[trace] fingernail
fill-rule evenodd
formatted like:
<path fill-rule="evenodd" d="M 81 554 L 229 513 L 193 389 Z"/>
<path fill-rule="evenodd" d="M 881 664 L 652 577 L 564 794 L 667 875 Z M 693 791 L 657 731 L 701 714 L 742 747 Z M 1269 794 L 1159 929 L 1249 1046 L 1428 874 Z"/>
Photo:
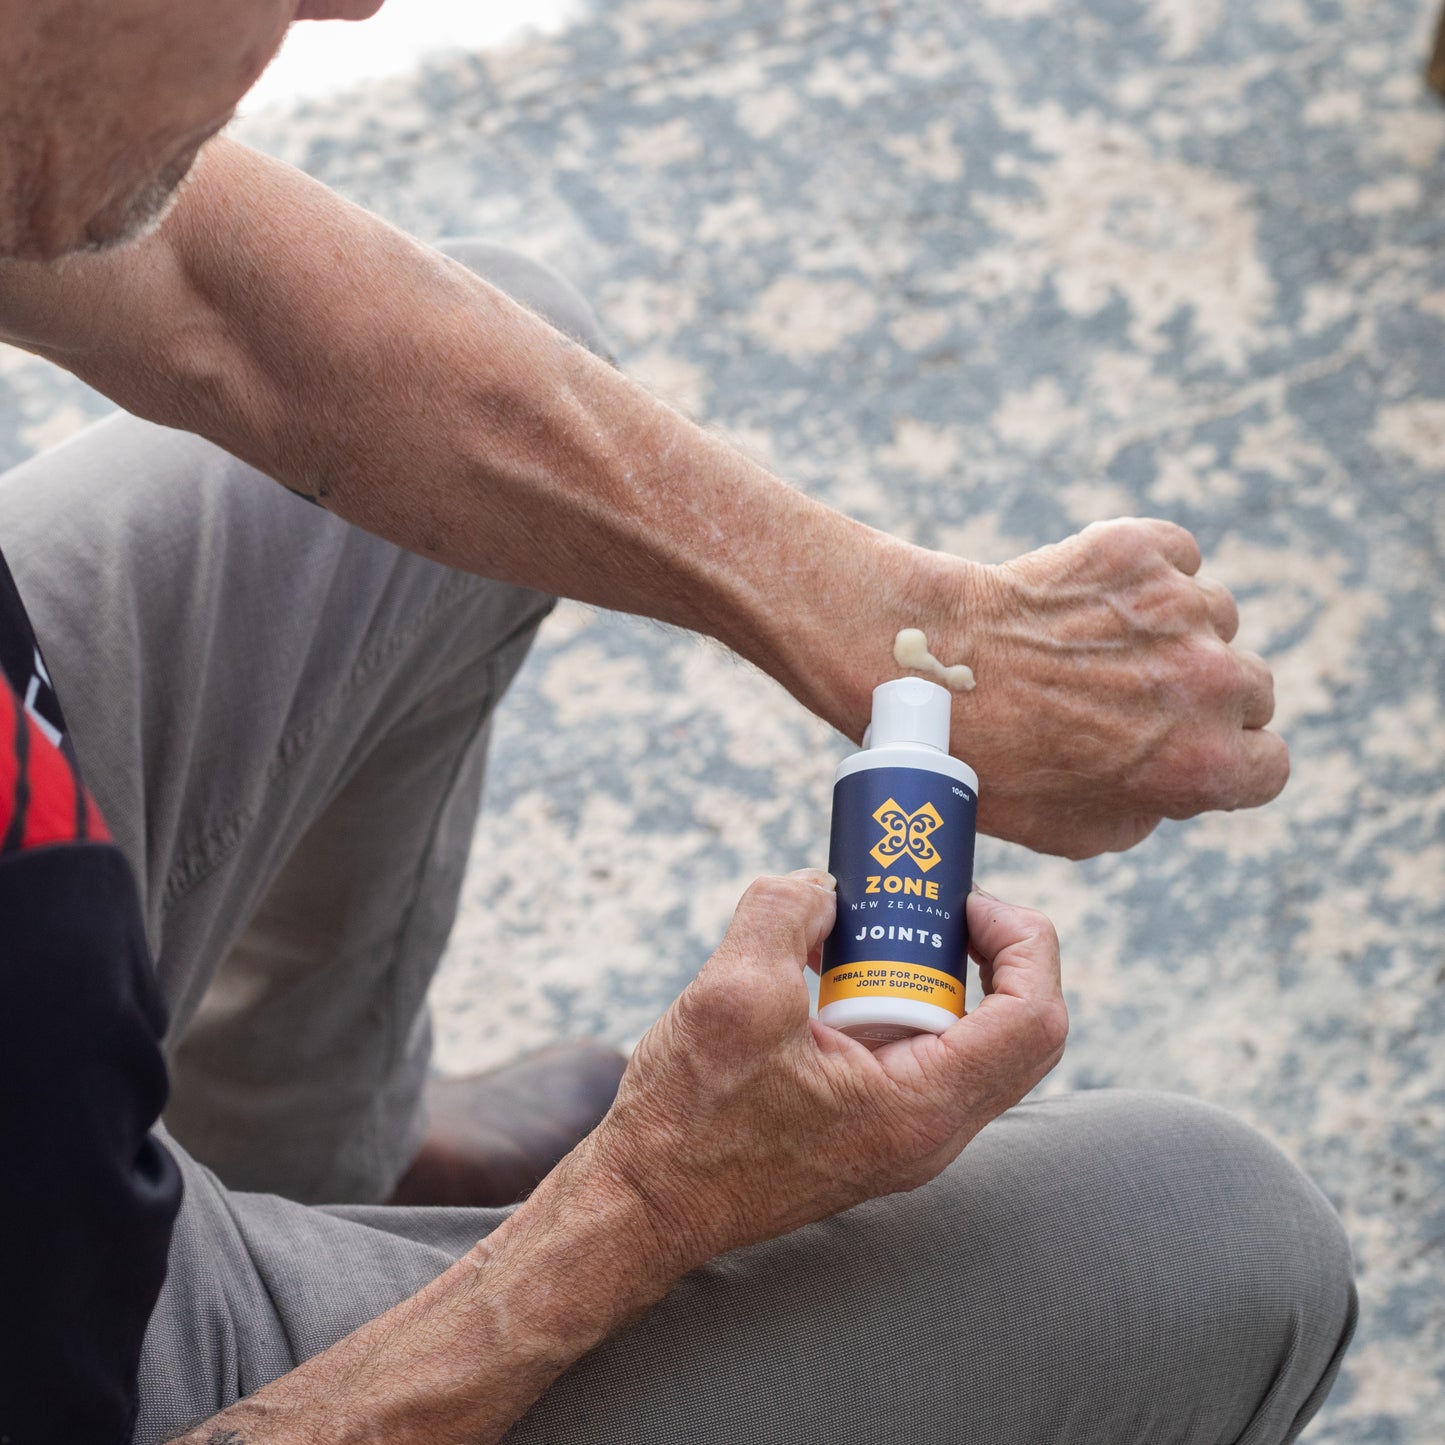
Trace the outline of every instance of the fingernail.
<path fill-rule="evenodd" d="M 973 886 L 972 891 L 987 899 L 994 901 L 999 901 L 996 896 L 988 892 L 976 883 Z"/>
<path fill-rule="evenodd" d="M 804 868 L 788 873 L 788 877 L 811 883 L 831 891 L 836 891 L 837 881 L 835 877 L 827 871 L 814 868 Z"/>

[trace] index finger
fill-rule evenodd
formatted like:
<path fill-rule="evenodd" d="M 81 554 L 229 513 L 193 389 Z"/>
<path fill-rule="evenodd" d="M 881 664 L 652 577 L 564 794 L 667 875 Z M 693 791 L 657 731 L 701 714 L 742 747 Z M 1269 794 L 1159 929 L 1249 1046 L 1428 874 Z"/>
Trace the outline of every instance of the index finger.
<path fill-rule="evenodd" d="M 989 994 L 1002 993 L 1025 999 L 1061 993 L 1061 965 L 1057 934 L 1050 920 L 1040 912 L 1003 902 L 975 889 L 965 901 L 971 951 L 992 971 Z"/>
<path fill-rule="evenodd" d="M 977 1007 L 938 1037 L 953 1056 L 960 1086 L 979 1097 L 1000 1100 L 999 1109 L 1017 1101 L 1059 1060 L 1067 1034 L 1068 1016 L 1062 992 L 1058 938 L 1052 924 L 1042 913 L 1008 904 L 976 892 L 966 900 L 972 947 L 988 975 L 986 995 Z"/>
<path fill-rule="evenodd" d="M 979 1006 L 937 1037 L 948 1061 L 942 1083 L 964 1107 L 988 1120 L 1020 1100 L 1059 1061 L 1067 1035 L 1068 1017 L 1061 987 L 1058 939 L 1052 924 L 1044 915 L 973 892 L 966 904 L 972 947 L 988 974 L 988 991 Z"/>

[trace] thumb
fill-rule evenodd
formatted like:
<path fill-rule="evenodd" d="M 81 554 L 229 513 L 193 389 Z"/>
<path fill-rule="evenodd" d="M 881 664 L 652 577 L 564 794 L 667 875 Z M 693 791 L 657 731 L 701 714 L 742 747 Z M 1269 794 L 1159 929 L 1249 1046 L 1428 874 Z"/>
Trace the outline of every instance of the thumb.
<path fill-rule="evenodd" d="M 836 909 L 836 879 L 817 869 L 803 869 L 784 877 L 766 876 L 755 880 L 744 893 L 716 956 L 725 956 L 731 964 L 797 977 L 809 960 L 816 957 L 833 925 Z"/>

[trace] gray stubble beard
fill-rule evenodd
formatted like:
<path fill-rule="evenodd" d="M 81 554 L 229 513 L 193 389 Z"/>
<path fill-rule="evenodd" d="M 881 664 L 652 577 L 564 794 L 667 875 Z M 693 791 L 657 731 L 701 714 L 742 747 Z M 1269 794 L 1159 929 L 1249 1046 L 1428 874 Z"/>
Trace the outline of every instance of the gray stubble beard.
<path fill-rule="evenodd" d="M 177 203 L 185 188 L 196 159 L 197 152 L 184 159 L 172 162 L 147 181 L 127 199 L 118 216 L 112 221 L 93 218 L 87 223 L 78 252 L 90 254 L 112 250 L 141 241 L 158 231 Z"/>

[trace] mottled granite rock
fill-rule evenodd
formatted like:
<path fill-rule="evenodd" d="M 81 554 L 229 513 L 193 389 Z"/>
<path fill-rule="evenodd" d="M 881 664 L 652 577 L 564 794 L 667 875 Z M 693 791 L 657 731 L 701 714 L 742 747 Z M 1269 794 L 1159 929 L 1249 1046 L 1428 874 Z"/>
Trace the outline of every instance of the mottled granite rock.
<path fill-rule="evenodd" d="M 1445 464 L 1445 112 L 1420 84 L 1428 17 L 1418 0 L 1120 0 L 869 3 L 835 0 L 607 0 L 585 25 L 506 54 L 449 60 L 412 79 L 246 123 L 246 134 L 426 238 L 479 232 L 553 261 L 591 295 L 628 369 L 808 489 L 875 524 L 924 543 L 998 561 L 1112 514 L 1161 514 L 1191 527 L 1243 606 L 1242 641 L 1270 659 L 1295 773 L 1281 801 L 1260 812 L 1167 826 L 1133 853 L 1077 866 L 985 842 L 978 869 L 992 891 L 1048 910 L 1063 936 L 1075 1033 L 1050 1089 L 1116 1084 L 1188 1091 L 1244 1114 L 1306 1165 L 1343 1214 L 1359 1258 L 1364 1314 L 1356 1349 L 1311 1441 L 1435 1445 L 1445 1436 L 1445 853 L 1441 647 Z M 678 633 L 566 604 L 553 620 L 500 719 L 488 806 L 437 1003 L 441 1065 L 461 1070 L 568 1031 L 633 1041 L 708 953 L 749 877 L 824 859 L 831 769 L 845 745 L 757 675 Z M 66 434 L 101 405 L 82 389 L 10 354 L 0 356 L 0 457 L 9 462 Z"/>

